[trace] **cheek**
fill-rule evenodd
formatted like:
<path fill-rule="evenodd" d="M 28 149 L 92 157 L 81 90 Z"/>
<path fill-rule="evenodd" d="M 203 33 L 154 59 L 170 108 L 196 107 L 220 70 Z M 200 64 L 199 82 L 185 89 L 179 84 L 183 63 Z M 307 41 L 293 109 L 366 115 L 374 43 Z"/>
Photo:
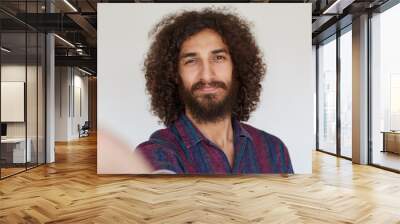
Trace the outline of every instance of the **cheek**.
<path fill-rule="evenodd" d="M 197 76 L 199 72 L 199 66 L 198 66 L 192 65 L 194 66 L 183 66 L 179 68 L 179 73 L 180 73 L 182 78 L 189 79 L 193 78 Z"/>
<path fill-rule="evenodd" d="M 198 66 L 188 66 L 184 67 L 180 67 L 179 70 L 180 77 L 183 84 L 186 88 L 190 88 L 193 84 L 197 82 L 199 78 L 199 70 Z"/>
<path fill-rule="evenodd" d="M 221 63 L 223 64 L 219 64 L 215 65 L 214 70 L 217 75 L 218 75 L 219 79 L 219 80 L 230 81 L 231 81 L 232 77 L 233 69 L 232 64 L 228 63 Z"/>
<path fill-rule="evenodd" d="M 180 75 L 180 85 L 183 85 L 184 88 L 190 90 L 191 86 L 194 84 L 195 80 L 194 81 L 193 77 L 196 77 L 186 73 L 181 72 Z"/>

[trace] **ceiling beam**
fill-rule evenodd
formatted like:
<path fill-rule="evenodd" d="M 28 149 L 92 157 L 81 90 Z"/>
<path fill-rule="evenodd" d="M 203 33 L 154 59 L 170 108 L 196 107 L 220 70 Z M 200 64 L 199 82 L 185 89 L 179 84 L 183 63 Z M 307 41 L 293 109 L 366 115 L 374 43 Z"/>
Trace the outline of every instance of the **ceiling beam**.
<path fill-rule="evenodd" d="M 87 67 L 94 71 L 96 71 L 97 66 L 97 62 L 96 57 L 86 56 L 55 56 L 55 65 L 58 66 L 78 66 Z"/>

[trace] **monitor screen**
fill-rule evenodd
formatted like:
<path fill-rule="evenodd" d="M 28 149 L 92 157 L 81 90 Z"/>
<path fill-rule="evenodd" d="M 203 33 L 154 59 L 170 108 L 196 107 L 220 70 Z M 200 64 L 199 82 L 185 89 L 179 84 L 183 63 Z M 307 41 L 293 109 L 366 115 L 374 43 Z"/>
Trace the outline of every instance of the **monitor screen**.
<path fill-rule="evenodd" d="M 1 123 L 1 136 L 7 136 L 7 124 L 5 123 Z"/>

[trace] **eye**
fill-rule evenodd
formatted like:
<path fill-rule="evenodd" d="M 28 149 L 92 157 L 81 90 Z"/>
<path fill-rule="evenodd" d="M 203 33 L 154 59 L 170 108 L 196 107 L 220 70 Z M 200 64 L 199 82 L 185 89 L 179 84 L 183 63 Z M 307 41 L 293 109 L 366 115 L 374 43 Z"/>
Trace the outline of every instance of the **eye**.
<path fill-rule="evenodd" d="M 215 59 L 217 62 L 221 62 L 225 60 L 227 58 L 225 56 L 221 55 L 217 55 L 215 58 Z"/>
<path fill-rule="evenodd" d="M 195 59 L 189 59 L 185 61 L 184 60 L 184 65 L 194 64 L 196 61 Z"/>

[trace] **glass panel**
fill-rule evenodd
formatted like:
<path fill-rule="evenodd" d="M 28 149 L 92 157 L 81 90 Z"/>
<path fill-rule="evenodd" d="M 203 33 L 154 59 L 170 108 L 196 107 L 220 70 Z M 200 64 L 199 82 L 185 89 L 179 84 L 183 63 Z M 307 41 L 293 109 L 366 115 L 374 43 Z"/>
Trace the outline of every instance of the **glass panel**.
<path fill-rule="evenodd" d="M 26 151 L 26 134 L 25 105 L 26 83 L 26 34 L 21 32 L 22 33 L 1 33 L 1 42 L 2 48 L 7 50 L 1 50 L 1 108 L 2 135 L 1 144 L 2 177 L 8 176 L 15 173 L 25 170 L 26 162 L 30 160 L 30 151 Z"/>
<path fill-rule="evenodd" d="M 31 156 L 30 160 L 27 164 L 28 168 L 32 167 L 37 166 L 38 160 L 37 134 L 38 130 L 37 120 L 38 110 L 37 105 L 38 91 L 37 87 L 38 73 L 38 35 L 36 31 L 28 29 L 27 32 L 27 100 L 26 98 L 27 104 L 27 151 L 31 150 L 30 156 Z M 39 10 L 38 1 L 27 2 L 27 6 L 26 13 L 37 13 Z M 31 22 L 35 23 L 39 22 L 33 19 L 34 17 L 31 19 Z"/>
<path fill-rule="evenodd" d="M 46 57 L 45 50 L 45 34 L 40 33 L 38 37 L 39 38 L 38 53 L 38 80 L 37 78 L 38 84 L 38 144 L 38 163 L 41 164 L 45 163 L 45 61 Z"/>
<path fill-rule="evenodd" d="M 398 24 L 400 24 L 400 4 L 380 14 L 375 15 L 372 19 L 372 41 L 373 46 L 372 65 L 372 129 L 372 163 L 393 169 L 400 170 L 400 77 L 400 64 L 398 61 L 400 49 L 400 34 L 398 31 Z"/>
<path fill-rule="evenodd" d="M 351 158 L 352 156 L 352 35 L 351 30 L 343 34 L 340 38 L 340 62 L 341 66 L 340 79 L 340 108 L 341 112 L 340 116 L 341 124 L 341 155 Z"/>
<path fill-rule="evenodd" d="M 37 149 L 37 108 L 37 102 L 37 80 L 38 66 L 37 68 L 38 59 L 37 55 L 38 53 L 37 44 L 38 38 L 36 32 L 27 33 L 28 43 L 28 48 L 27 79 L 27 126 L 27 141 L 28 145 L 27 149 L 31 151 L 30 156 L 31 157 L 28 163 L 28 168 L 32 167 L 37 165 L 37 156 L 38 158 Z"/>
<path fill-rule="evenodd" d="M 323 45 L 320 45 L 318 49 L 319 77 L 319 94 L 319 100 L 318 104 L 319 116 L 319 140 L 319 149 L 332 153 L 336 153 L 336 39 L 335 39 Z"/>
<path fill-rule="evenodd" d="M 2 140 L 0 146 L 0 177 L 3 178 L 10 175 L 45 162 L 45 67 L 45 35 L 17 20 L 1 12 L 0 13 L 0 37 L 2 50 L 0 59 L 1 71 L 1 104 Z M 37 23 L 34 16 L 25 17 L 25 13 L 41 13 L 45 12 L 45 0 L 39 1 L 1 1 L 0 6 L 4 9 L 17 17 L 27 18 L 33 24 Z"/>

